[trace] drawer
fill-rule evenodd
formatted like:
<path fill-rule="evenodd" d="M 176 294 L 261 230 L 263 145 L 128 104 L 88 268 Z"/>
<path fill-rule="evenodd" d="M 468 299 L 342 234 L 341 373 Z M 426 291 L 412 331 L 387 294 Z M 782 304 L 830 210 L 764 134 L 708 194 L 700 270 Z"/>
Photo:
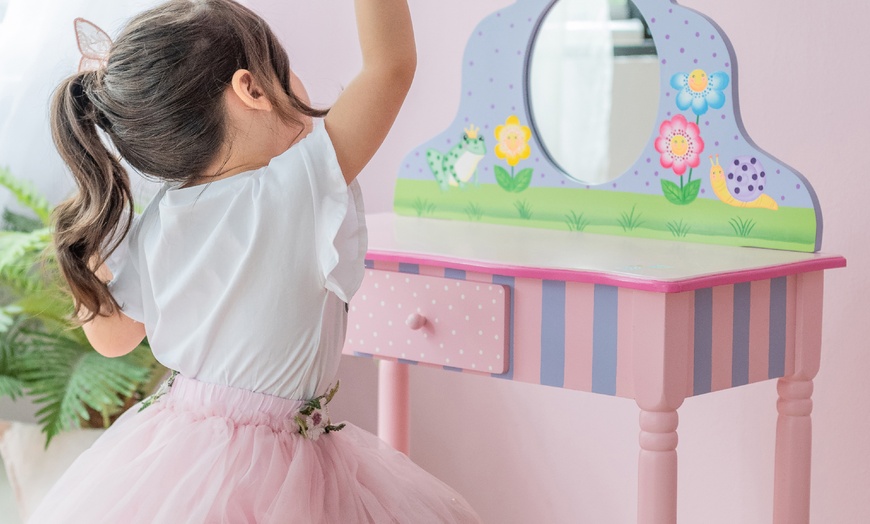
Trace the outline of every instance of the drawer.
<path fill-rule="evenodd" d="M 481 372 L 498 374 L 506 372 L 509 364 L 510 288 L 504 285 L 371 269 L 367 269 L 362 285 L 350 304 L 347 335 L 344 352 L 404 360 Z"/>

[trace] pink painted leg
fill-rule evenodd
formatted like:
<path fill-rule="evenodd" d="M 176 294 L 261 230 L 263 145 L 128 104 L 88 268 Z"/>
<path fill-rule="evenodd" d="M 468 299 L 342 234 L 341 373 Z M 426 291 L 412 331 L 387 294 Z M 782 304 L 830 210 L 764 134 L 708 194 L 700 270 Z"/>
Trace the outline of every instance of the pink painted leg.
<path fill-rule="evenodd" d="M 407 455 L 409 451 L 409 374 L 408 365 L 390 361 L 382 360 L 379 364 L 378 419 L 378 436 L 395 449 Z"/>
<path fill-rule="evenodd" d="M 777 386 L 779 398 L 777 404 L 778 416 L 776 436 L 774 503 L 774 524 L 809 524 L 812 425 L 811 421 L 813 382 L 820 365 L 823 283 L 823 276 L 821 272 L 801 274 L 797 277 L 795 357 L 793 374 L 779 379 Z"/>
<path fill-rule="evenodd" d="M 691 333 L 692 293 L 662 294 L 632 290 L 632 337 L 635 390 L 635 400 L 641 409 L 640 424 L 638 475 L 638 524 L 675 524 L 677 517 L 677 447 L 678 408 L 685 398 L 688 384 L 687 352 L 691 350 Z"/>

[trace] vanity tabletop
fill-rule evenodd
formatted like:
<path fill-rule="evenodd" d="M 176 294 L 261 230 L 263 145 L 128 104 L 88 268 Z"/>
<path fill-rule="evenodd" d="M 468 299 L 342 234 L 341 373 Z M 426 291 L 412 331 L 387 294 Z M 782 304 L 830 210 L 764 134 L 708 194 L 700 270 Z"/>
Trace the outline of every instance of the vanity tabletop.
<path fill-rule="evenodd" d="M 845 267 L 847 261 L 842 256 L 822 253 L 810 253 L 637 238 L 412 217 L 383 213 L 367 215 L 369 245 L 367 259 L 425 265 L 439 265 L 472 272 L 495 273 L 506 276 L 602 284 L 665 293 L 675 293 L 710 287 L 786 276 L 814 271 Z"/>

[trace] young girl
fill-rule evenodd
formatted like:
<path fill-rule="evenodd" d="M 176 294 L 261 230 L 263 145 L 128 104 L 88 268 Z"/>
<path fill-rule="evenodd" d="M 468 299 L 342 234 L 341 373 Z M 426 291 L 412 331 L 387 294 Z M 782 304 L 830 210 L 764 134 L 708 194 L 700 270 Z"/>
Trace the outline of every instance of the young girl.
<path fill-rule="evenodd" d="M 357 175 L 385 138 L 410 86 L 417 59 L 406 0 L 355 0 L 364 68 L 328 111 L 313 110 L 288 65 L 287 55 L 265 22 L 232 0 L 173 0 L 135 17 L 112 46 L 104 64 L 70 77 L 58 88 L 51 110 L 54 141 L 78 183 L 79 193 L 56 210 L 56 252 L 90 342 L 103 355 L 116 356 L 129 352 L 147 335 L 157 360 L 176 372 L 165 391 L 125 414 L 75 463 L 49 493 L 31 523 L 415 523 L 475 522 L 479 520 L 461 496 L 371 435 L 351 425 L 332 425 L 326 413 L 345 335 L 347 303 L 362 280 L 366 237 Z M 166 182 L 142 215 L 132 219 L 131 191 L 121 158 L 135 169 Z M 102 130 L 121 157 L 105 147 Z"/>

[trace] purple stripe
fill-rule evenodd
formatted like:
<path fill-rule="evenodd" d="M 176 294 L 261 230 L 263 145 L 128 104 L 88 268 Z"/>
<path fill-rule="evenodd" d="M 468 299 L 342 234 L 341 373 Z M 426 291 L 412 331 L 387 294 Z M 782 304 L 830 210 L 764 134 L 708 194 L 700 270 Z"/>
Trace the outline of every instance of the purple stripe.
<path fill-rule="evenodd" d="M 749 380 L 749 352 L 751 291 L 750 282 L 734 284 L 733 323 L 732 365 L 732 387 L 748 384 Z"/>
<path fill-rule="evenodd" d="M 596 284 L 594 290 L 593 345 L 592 392 L 612 395 L 616 395 L 617 349 L 618 321 L 618 287 Z"/>
<path fill-rule="evenodd" d="M 694 366 L 693 395 L 700 395 L 711 391 L 712 371 L 712 332 L 713 310 L 713 288 L 705 288 L 695 291 L 694 310 Z"/>
<path fill-rule="evenodd" d="M 402 273 L 415 274 L 419 274 L 419 265 L 417 264 L 399 263 L 398 267 L 398 271 Z"/>
<path fill-rule="evenodd" d="M 564 383 L 565 355 L 565 321 L 566 283 L 563 281 L 543 280 L 542 285 L 541 353 L 540 384 L 561 387 Z"/>
<path fill-rule="evenodd" d="M 461 280 L 466 280 L 466 271 L 449 268 L 445 268 L 444 272 L 444 276 L 447 278 Z"/>
<path fill-rule="evenodd" d="M 770 280 L 770 327 L 769 350 L 769 378 L 776 378 L 785 376 L 786 340 L 787 306 L 787 277 L 781 277 Z"/>
<path fill-rule="evenodd" d="M 364 261 L 364 264 L 365 268 L 369 269 L 373 269 L 374 267 L 374 261 L 368 259 Z"/>

